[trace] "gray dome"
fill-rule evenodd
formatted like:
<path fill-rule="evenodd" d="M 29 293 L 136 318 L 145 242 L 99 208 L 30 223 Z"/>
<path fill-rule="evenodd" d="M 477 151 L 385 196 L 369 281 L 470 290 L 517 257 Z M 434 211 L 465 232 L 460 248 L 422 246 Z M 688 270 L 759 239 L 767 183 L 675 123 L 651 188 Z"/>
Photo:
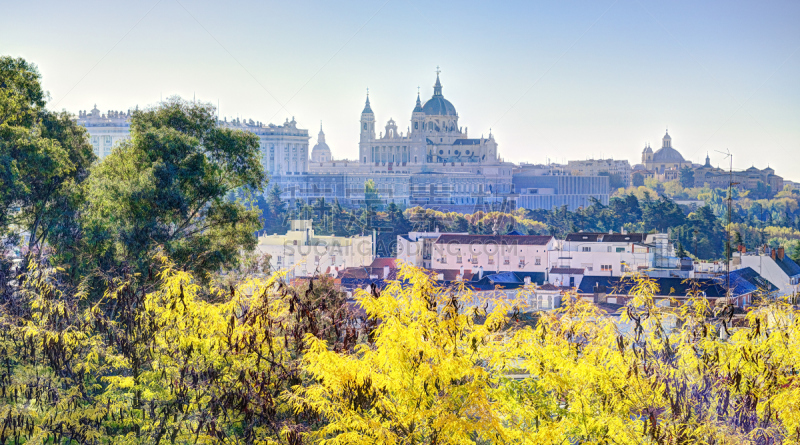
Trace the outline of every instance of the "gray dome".
<path fill-rule="evenodd" d="M 436 115 L 443 116 L 443 115 L 454 116 L 458 115 L 452 103 L 440 96 L 435 95 L 426 102 L 422 108 L 422 111 L 427 115 Z"/>
<path fill-rule="evenodd" d="M 434 87 L 434 96 L 426 102 L 422 108 L 422 110 L 426 115 L 447 116 L 458 116 L 454 106 L 442 96 L 442 86 L 439 79 L 438 72 L 437 73 L 437 78 Z"/>
<path fill-rule="evenodd" d="M 682 155 L 678 151 L 671 147 L 661 147 L 653 156 L 653 162 L 686 162 Z"/>

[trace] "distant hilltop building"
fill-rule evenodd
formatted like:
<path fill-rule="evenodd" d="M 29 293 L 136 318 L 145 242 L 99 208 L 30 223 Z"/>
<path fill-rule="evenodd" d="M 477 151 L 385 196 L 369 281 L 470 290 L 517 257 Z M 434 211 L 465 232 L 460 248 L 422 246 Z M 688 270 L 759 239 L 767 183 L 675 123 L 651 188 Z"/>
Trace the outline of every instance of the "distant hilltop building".
<path fill-rule="evenodd" d="M 88 111 L 82 110 L 78 112 L 78 116 L 77 123 L 85 127 L 90 135 L 90 140 L 94 153 L 99 159 L 103 159 L 111 153 L 112 147 L 121 141 L 130 139 L 130 110 L 126 112 L 110 110 L 106 113 L 102 114 L 95 104 L 92 110 Z"/>
<path fill-rule="evenodd" d="M 626 160 L 604 159 L 592 159 L 584 160 L 568 161 L 567 168 L 573 175 L 586 176 L 599 176 L 603 174 L 616 175 L 625 187 L 631 185 L 631 173 L 632 169 L 630 163 Z"/>
<path fill-rule="evenodd" d="M 782 177 L 778 176 L 772 168 L 759 169 L 753 166 L 743 171 L 735 171 L 731 172 L 727 169 L 712 166 L 708 154 L 703 165 L 695 164 L 685 160 L 679 152 L 672 147 L 672 137 L 667 133 L 662 140 L 662 147 L 654 152 L 647 144 L 642 154 L 642 164 L 637 164 L 633 169 L 632 176 L 641 175 L 642 179 L 651 178 L 664 182 L 681 179 L 681 169 L 688 168 L 692 170 L 694 187 L 727 188 L 732 180 L 734 189 L 755 191 L 764 197 L 773 195 L 783 190 L 784 186 L 784 181 Z"/>
<path fill-rule="evenodd" d="M 251 120 L 245 120 L 238 118 L 229 122 L 226 118 L 219 122 L 219 126 L 251 132 L 259 137 L 262 163 L 267 173 L 271 176 L 298 176 L 307 174 L 309 161 L 308 157 L 309 135 L 308 130 L 297 127 L 297 123 L 293 116 L 291 121 L 287 119 L 283 125 L 265 124 L 261 122 Z"/>
<path fill-rule="evenodd" d="M 497 142 L 491 132 L 487 137 L 469 138 L 467 129 L 459 126 L 459 116 L 454 105 L 444 97 L 442 84 L 437 70 L 433 96 L 423 104 L 418 93 L 409 124 L 404 132 L 393 118 L 388 120 L 383 131 L 376 131 L 376 119 L 368 94 L 359 121 L 359 158 L 355 160 L 336 160 L 321 128 L 305 177 L 274 177 L 273 181 L 283 189 L 285 198 L 312 201 L 321 198 L 348 206 L 365 205 L 364 185 L 367 180 L 374 180 L 381 204 L 393 203 L 407 207 L 418 205 L 448 211 L 470 212 L 495 208 L 514 208 L 512 173 L 514 165 L 499 158 Z"/>
<path fill-rule="evenodd" d="M 653 171 L 657 174 L 664 174 L 666 170 L 674 170 L 678 171 L 684 167 L 692 167 L 692 162 L 685 160 L 683 156 L 672 146 L 672 139 L 667 130 L 665 135 L 662 139 L 662 147 L 654 152 L 648 144 L 643 151 L 642 156 L 642 164 L 645 170 Z"/>
<path fill-rule="evenodd" d="M 490 131 L 488 138 L 468 138 L 467 129 L 459 127 L 458 122 L 459 117 L 453 104 L 445 99 L 442 92 L 443 88 L 437 70 L 437 76 L 432 97 L 422 105 L 418 94 L 411 118 L 411 125 L 405 135 L 398 128 L 396 123 L 392 118 L 386 123 L 385 130 L 375 137 L 375 119 L 368 96 L 361 116 L 360 151 L 360 161 L 365 164 L 373 164 L 377 167 L 433 165 L 447 167 L 468 167 L 454 170 L 477 172 L 471 168 L 478 165 L 489 166 L 498 166 L 503 164 L 497 153 L 497 144 Z"/>
<path fill-rule="evenodd" d="M 783 190 L 784 186 L 784 182 L 783 178 L 775 174 L 775 170 L 769 167 L 763 169 L 759 169 L 753 166 L 743 171 L 730 171 L 717 167 L 713 167 L 710 162 L 710 159 L 707 154 L 704 165 L 694 169 L 694 179 L 695 187 L 704 187 L 707 183 L 710 188 L 727 188 L 732 179 L 734 188 L 759 192 L 765 195 L 771 196 Z"/>

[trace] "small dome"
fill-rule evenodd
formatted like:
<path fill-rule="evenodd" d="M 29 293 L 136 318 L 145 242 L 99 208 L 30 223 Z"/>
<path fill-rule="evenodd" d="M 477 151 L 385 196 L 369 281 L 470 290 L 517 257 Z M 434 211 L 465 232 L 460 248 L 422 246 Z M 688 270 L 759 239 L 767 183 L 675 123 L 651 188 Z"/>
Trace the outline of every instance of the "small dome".
<path fill-rule="evenodd" d="M 311 157 L 313 162 L 323 162 L 332 160 L 332 154 L 330 149 L 325 140 L 325 136 L 321 126 L 318 137 L 317 144 L 313 148 L 311 152 Z"/>

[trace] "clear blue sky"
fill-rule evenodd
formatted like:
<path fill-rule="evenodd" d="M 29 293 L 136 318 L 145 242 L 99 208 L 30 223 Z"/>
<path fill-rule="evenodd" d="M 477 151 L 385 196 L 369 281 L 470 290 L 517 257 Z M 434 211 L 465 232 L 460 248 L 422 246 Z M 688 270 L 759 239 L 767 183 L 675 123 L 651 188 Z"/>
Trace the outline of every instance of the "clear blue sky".
<path fill-rule="evenodd" d="M 445 97 L 452 101 L 471 137 L 493 131 L 504 159 L 520 163 L 610 157 L 638 162 L 645 142 L 657 148 L 668 125 L 674 146 L 687 158 L 699 163 L 709 151 L 714 164 L 726 163 L 715 150 L 731 150 L 738 168 L 771 166 L 787 179 L 800 180 L 800 2 L 682 1 L 656 2 L 643 0 L 534 2 L 526 1 L 487 2 L 483 1 L 424 2 L 420 0 L 251 2 L 189 0 L 107 1 L 73 2 L 53 1 L 3 2 L 0 18 L 0 54 L 23 57 L 38 64 L 51 97 L 50 107 L 75 112 L 97 106 L 103 110 L 152 105 L 162 96 L 177 94 L 220 104 L 222 115 L 279 123 L 292 116 L 316 138 L 321 120 L 335 157 L 357 157 L 358 121 L 367 86 L 379 125 L 393 118 L 406 129 L 419 85 L 424 100 L 432 94 L 436 66 L 441 66 Z"/>

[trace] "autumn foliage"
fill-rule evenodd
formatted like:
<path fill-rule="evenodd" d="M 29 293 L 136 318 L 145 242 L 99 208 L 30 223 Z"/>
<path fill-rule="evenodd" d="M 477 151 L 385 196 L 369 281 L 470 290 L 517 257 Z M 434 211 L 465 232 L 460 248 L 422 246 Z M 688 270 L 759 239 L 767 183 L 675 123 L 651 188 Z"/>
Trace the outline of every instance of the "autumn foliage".
<path fill-rule="evenodd" d="M 569 299 L 559 311 L 540 313 L 534 326 L 516 323 L 513 308 L 500 302 L 489 313 L 471 303 L 476 298 L 465 288 L 441 288 L 423 271 L 407 267 L 383 292 L 361 292 L 352 303 L 327 280 L 313 280 L 296 289 L 283 283 L 280 274 L 227 287 L 201 287 L 194 278 L 163 259 L 148 280 L 116 281 L 100 301 L 89 303 L 81 291 L 69 296 L 55 287 L 58 271 L 32 270 L 16 299 L 5 303 L 0 314 L 0 444 L 44 443 L 61 444 L 228 443 L 435 444 L 478 443 L 685 443 L 797 443 L 800 439 L 800 394 L 797 309 L 777 301 L 754 310 L 738 323 L 699 296 L 679 309 L 653 304 L 653 283 L 640 277 L 632 292 L 637 296 L 621 315 L 607 317 L 592 304 Z"/>

